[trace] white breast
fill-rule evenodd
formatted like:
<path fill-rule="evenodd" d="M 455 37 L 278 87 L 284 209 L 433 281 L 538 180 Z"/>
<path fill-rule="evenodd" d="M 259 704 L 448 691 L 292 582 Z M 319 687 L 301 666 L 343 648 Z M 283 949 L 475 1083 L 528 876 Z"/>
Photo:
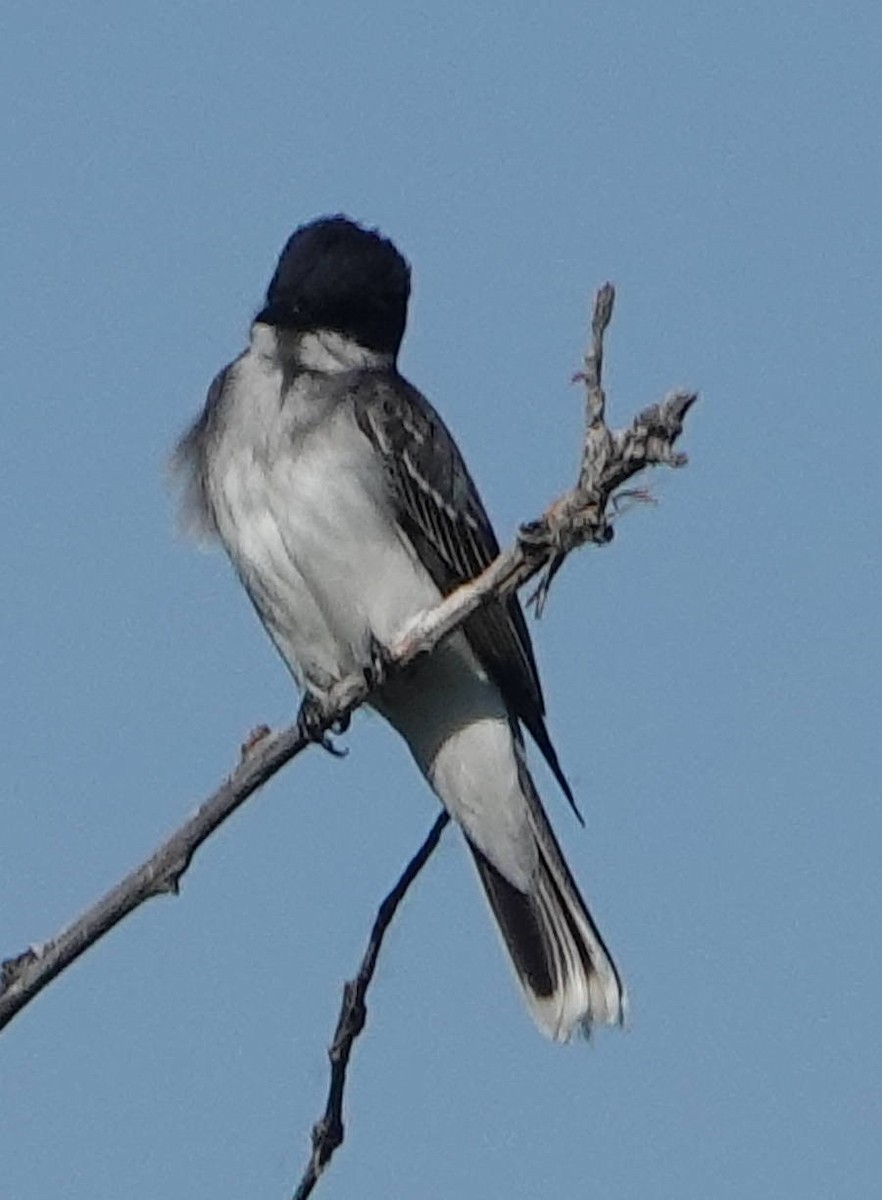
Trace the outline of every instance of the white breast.
<path fill-rule="evenodd" d="M 283 374 L 271 357 L 251 352 L 237 362 L 227 395 L 209 481 L 209 493 L 221 538 L 269 633 L 298 681 L 316 692 L 368 663 L 370 636 L 387 645 L 411 615 L 437 602 L 440 593 L 393 521 L 384 491 L 382 474 L 369 443 L 356 424 L 350 405 L 344 401 L 322 411 L 324 392 L 309 375 L 297 380 L 282 400 Z"/>

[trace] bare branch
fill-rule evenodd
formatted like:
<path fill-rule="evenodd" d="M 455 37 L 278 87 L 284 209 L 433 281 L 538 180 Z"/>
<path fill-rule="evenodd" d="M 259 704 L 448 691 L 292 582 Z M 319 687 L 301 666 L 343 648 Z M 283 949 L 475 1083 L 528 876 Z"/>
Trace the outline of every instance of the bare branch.
<path fill-rule="evenodd" d="M 287 762 L 310 744 L 294 726 L 279 734 L 261 738 L 252 751 L 244 751 L 241 765 L 194 814 L 142 865 L 130 873 L 95 904 L 49 942 L 33 946 L 17 957 L 3 961 L 0 979 L 0 1030 L 53 979 L 127 915 L 151 897 L 166 894 L 177 894 L 180 880 L 198 847 L 246 800 Z"/>
<path fill-rule="evenodd" d="M 367 1017 L 366 995 L 373 977 L 385 935 L 405 894 L 433 852 L 450 818 L 446 812 L 441 812 L 420 848 L 411 860 L 396 884 L 379 907 L 357 976 L 344 984 L 340 1014 L 328 1054 L 331 1065 L 331 1077 L 325 1111 L 312 1130 L 312 1154 L 292 1200 L 306 1200 L 336 1150 L 345 1139 L 342 1111 L 348 1066 L 354 1042 L 363 1030 Z"/>
<path fill-rule="evenodd" d="M 591 347 L 585 361 L 587 430 L 577 486 L 551 505 L 539 519 L 521 526 L 515 543 L 473 581 L 460 587 L 433 609 L 417 616 L 389 650 L 389 670 L 399 670 L 432 649 L 489 599 L 508 595 L 544 571 L 536 599 L 538 610 L 544 605 L 551 580 L 570 551 L 587 543 L 603 545 L 612 539 L 612 527 L 606 513 L 617 491 L 636 474 L 651 465 L 683 466 L 687 458 L 673 449 L 686 415 L 696 398 L 694 393 L 676 392 L 642 411 L 624 431 L 607 428 L 602 380 L 603 338 L 612 313 L 614 290 L 607 283 L 595 297 Z M 283 766 L 310 744 L 296 725 L 276 735 L 267 735 L 246 750 L 238 768 L 154 854 L 56 937 L 3 962 L 0 978 L 0 1029 L 63 970 L 133 910 L 152 897 L 178 891 L 180 880 L 197 849 L 234 811 Z M 342 722 L 369 697 L 370 685 L 363 674 L 342 680 L 332 691 L 321 711 L 319 724 L 326 732 Z"/>

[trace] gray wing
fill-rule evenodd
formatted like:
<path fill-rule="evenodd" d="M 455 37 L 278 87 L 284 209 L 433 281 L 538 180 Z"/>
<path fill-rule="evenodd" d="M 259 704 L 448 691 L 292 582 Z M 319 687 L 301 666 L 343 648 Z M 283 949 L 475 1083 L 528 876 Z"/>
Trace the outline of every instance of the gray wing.
<path fill-rule="evenodd" d="M 356 387 L 353 396 L 356 420 L 383 461 L 398 520 L 443 596 L 482 572 L 499 554 L 499 544 L 478 492 L 452 436 L 429 402 L 402 377 L 394 375 Z M 505 601 L 486 605 L 467 620 L 463 629 L 476 656 L 502 693 L 512 713 L 528 729 L 581 822 L 581 816 L 546 728 L 544 702 L 532 645 L 520 603 L 514 594 Z"/>

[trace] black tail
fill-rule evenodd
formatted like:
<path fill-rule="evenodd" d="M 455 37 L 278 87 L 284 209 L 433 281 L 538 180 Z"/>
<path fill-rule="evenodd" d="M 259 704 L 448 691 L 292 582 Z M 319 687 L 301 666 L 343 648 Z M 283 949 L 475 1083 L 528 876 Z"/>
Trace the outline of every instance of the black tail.
<path fill-rule="evenodd" d="M 472 843 L 468 842 L 484 888 L 533 1018 L 545 1034 L 559 1041 L 568 1041 L 574 1032 L 589 1033 L 593 1024 L 623 1024 L 626 1005 L 625 989 L 609 953 L 568 868 L 526 769 L 522 768 L 522 781 L 530 812 L 530 823 L 537 843 L 537 866 L 529 892 L 514 887 Z"/>

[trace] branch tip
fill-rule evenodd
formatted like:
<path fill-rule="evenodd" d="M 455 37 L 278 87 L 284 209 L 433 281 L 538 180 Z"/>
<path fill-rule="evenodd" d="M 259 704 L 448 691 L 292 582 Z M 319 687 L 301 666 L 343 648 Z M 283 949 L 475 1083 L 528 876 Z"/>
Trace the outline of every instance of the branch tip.
<path fill-rule="evenodd" d="M 607 280 L 598 290 L 595 296 L 594 307 L 592 319 L 592 338 L 598 341 L 602 339 L 611 321 L 615 300 L 615 289 L 613 284 Z"/>

